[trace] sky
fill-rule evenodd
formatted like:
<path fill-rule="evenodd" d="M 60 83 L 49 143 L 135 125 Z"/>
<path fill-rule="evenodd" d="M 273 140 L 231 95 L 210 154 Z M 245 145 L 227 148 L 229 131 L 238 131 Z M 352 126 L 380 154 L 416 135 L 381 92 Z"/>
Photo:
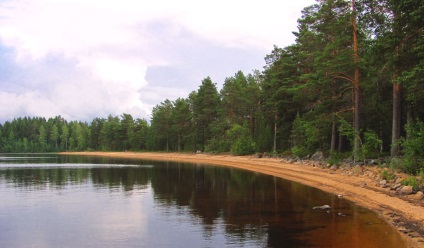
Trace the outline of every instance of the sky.
<path fill-rule="evenodd" d="M 303 8 L 315 4 L 314 0 L 285 1 L 281 0 L 196 0 L 154 0 L 0 0 L 0 123 L 19 117 L 34 116 L 50 118 L 60 115 L 69 121 L 78 120 L 90 122 L 95 117 L 105 118 L 109 115 L 131 114 L 135 118 L 150 120 L 152 108 L 167 99 L 172 100 L 188 97 L 189 93 L 199 88 L 203 79 L 209 76 L 220 90 L 226 77 L 234 76 L 239 69 L 246 74 L 262 69 L 265 64 L 264 57 L 272 51 L 274 45 L 284 47 L 294 43 L 295 38 L 292 32 L 297 30 L 297 21 Z"/>

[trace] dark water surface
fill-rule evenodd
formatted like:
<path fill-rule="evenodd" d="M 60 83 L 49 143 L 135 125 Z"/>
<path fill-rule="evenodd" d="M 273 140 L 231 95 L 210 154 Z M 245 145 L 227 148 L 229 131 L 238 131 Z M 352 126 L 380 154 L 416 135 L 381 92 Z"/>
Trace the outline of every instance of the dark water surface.
<path fill-rule="evenodd" d="M 53 155 L 0 155 L 0 247 L 345 247 L 405 247 L 397 233 L 373 213 L 336 196 L 296 183 L 269 176 L 231 168 L 194 164 Z M 313 207 L 327 204 L 332 207 L 331 211 L 313 210 Z"/>

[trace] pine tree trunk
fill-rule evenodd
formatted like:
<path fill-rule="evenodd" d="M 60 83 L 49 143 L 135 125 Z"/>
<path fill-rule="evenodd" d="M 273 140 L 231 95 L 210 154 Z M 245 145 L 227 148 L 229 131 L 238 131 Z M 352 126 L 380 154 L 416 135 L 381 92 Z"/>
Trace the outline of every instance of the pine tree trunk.
<path fill-rule="evenodd" d="M 391 153 L 391 157 L 396 157 L 400 155 L 400 146 L 399 142 L 400 138 L 401 122 L 401 116 L 402 112 L 401 108 L 402 88 L 397 79 L 399 75 L 399 70 L 398 66 L 395 61 L 392 77 L 393 85 L 393 92 L 392 127 L 392 132 Z M 393 33 L 395 37 L 399 38 L 401 33 L 401 29 L 399 25 L 399 13 L 395 10 L 393 14 Z M 399 48 L 400 44 L 396 44 L 394 51 L 394 57 L 398 59 L 399 53 Z"/>
<path fill-rule="evenodd" d="M 408 104 L 406 116 L 407 126 L 412 127 L 410 126 L 414 125 L 414 120 L 412 110 L 413 112 L 412 105 L 410 104 Z M 407 141 L 409 138 L 410 140 L 410 133 L 409 135 L 407 131 L 406 136 Z"/>
<path fill-rule="evenodd" d="M 277 147 L 277 121 L 278 117 L 277 113 L 275 113 L 274 118 L 274 138 L 273 151 L 275 154 L 277 150 L 276 146 Z"/>
<path fill-rule="evenodd" d="M 254 130 L 254 116 L 252 110 L 249 115 L 250 121 L 250 134 L 253 138 Z"/>
<path fill-rule="evenodd" d="M 391 151 L 391 155 L 392 157 L 396 157 L 399 155 L 400 151 L 400 147 L 399 142 L 400 136 L 401 114 L 401 86 L 399 83 L 395 82 L 394 84 L 393 82 L 393 111 L 392 134 Z"/>
<path fill-rule="evenodd" d="M 336 119 L 334 115 L 333 117 L 332 124 L 332 128 L 331 141 L 330 152 L 332 153 L 336 151 L 337 139 L 337 130 Z"/>
<path fill-rule="evenodd" d="M 338 151 L 339 153 L 344 152 L 344 148 L 345 150 L 344 145 L 345 139 L 343 135 L 339 134 L 338 143 Z"/>
<path fill-rule="evenodd" d="M 178 151 L 179 153 L 181 150 L 181 145 L 180 147 L 181 140 L 180 142 L 181 138 L 180 139 L 181 135 L 178 134 L 178 142 L 177 140 L 178 145 L 177 143 L 178 149 L 177 147 Z"/>
<path fill-rule="evenodd" d="M 352 0 L 352 10 L 353 14 L 352 18 L 353 36 L 353 40 L 354 60 L 355 64 L 354 81 L 354 121 L 353 119 L 355 135 L 354 140 L 354 161 L 359 161 L 360 141 L 360 103 L 359 105 L 360 100 L 359 77 L 359 70 L 358 66 L 359 60 L 358 48 L 357 31 L 356 15 L 355 4 L 355 0 Z"/>

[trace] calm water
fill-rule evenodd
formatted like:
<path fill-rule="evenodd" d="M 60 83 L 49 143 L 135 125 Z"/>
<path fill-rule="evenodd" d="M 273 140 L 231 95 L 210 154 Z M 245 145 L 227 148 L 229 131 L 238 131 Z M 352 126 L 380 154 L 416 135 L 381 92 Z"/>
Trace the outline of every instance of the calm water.
<path fill-rule="evenodd" d="M 86 157 L 47 155 L 0 155 L 0 247 L 345 247 L 403 247 L 399 235 L 373 213 L 330 194 L 292 182 L 273 177 L 240 170 L 205 165 Z M 326 204 L 333 206 L 331 211 L 319 211 L 312 208 Z"/>

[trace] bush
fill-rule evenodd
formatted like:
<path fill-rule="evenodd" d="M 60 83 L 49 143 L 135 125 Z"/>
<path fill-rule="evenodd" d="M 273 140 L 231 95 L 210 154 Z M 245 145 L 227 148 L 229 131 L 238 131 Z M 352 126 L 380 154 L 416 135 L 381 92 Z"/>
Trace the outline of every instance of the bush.
<path fill-rule="evenodd" d="M 396 178 L 395 174 L 393 172 L 386 169 L 385 169 L 381 171 L 380 174 L 381 178 L 385 180 L 392 180 Z"/>
<path fill-rule="evenodd" d="M 301 158 L 306 156 L 310 153 L 309 152 L 305 147 L 299 146 L 294 146 L 292 149 L 292 154 L 296 156 Z"/>
<path fill-rule="evenodd" d="M 252 154 L 256 152 L 256 146 L 253 140 L 250 136 L 243 136 L 245 137 L 241 137 L 235 141 L 231 148 L 231 151 L 233 155 L 245 155 Z"/>
<path fill-rule="evenodd" d="M 382 140 L 378 138 L 377 134 L 373 131 L 372 130 L 368 130 L 363 133 L 364 137 L 364 141 L 361 148 L 362 154 L 364 158 L 364 159 L 369 157 L 372 155 L 376 156 L 374 157 L 379 157 L 380 149 L 382 144 Z"/>
<path fill-rule="evenodd" d="M 327 162 L 331 165 L 335 165 L 339 164 L 345 159 L 349 158 L 351 155 L 351 153 L 346 153 L 332 152 Z"/>
<path fill-rule="evenodd" d="M 233 155 L 245 155 L 252 154 L 256 152 L 256 145 L 251 137 L 249 132 L 249 128 L 246 127 L 246 122 L 244 126 L 241 126 L 237 124 L 236 124 L 229 130 L 226 133 L 227 136 L 229 140 L 232 144 L 231 147 L 231 151 Z"/>
<path fill-rule="evenodd" d="M 228 141 L 224 139 L 214 138 L 210 140 L 206 143 L 205 150 L 207 152 L 214 153 L 218 153 L 229 152 L 230 150 L 231 145 L 229 141 Z"/>
<path fill-rule="evenodd" d="M 414 190 L 418 190 L 419 186 L 420 183 L 418 179 L 412 176 L 409 176 L 409 177 L 402 181 L 402 185 L 408 186 L 412 186 Z"/>
<path fill-rule="evenodd" d="M 415 124 L 406 126 L 407 138 L 401 140 L 401 145 L 403 153 L 403 162 L 402 169 L 406 172 L 415 175 L 424 169 L 424 123 L 417 120 Z"/>

